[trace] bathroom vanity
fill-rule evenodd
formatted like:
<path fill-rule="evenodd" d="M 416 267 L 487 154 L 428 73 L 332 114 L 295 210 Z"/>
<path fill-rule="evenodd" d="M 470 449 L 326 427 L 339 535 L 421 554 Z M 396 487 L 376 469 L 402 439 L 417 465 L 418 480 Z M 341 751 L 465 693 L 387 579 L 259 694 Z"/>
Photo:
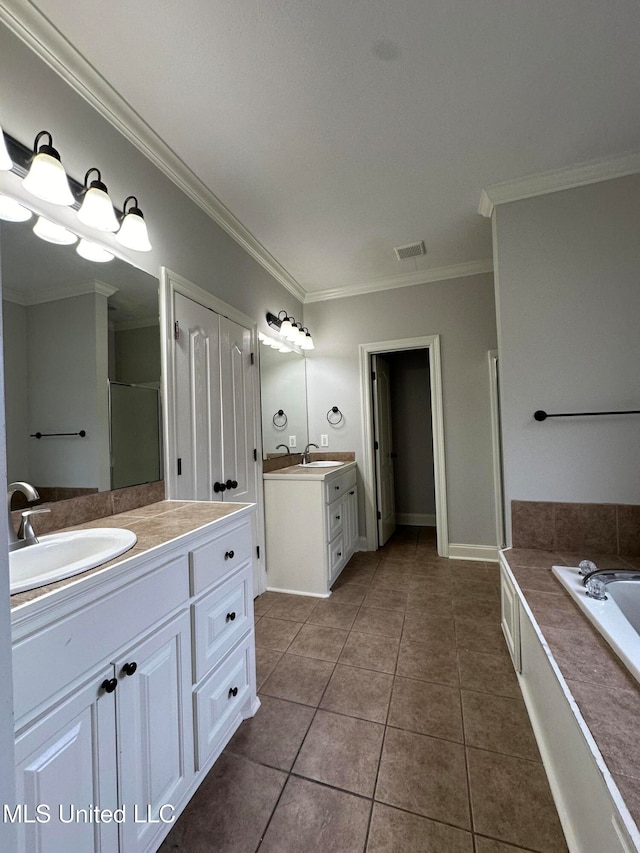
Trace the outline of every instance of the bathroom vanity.
<path fill-rule="evenodd" d="M 253 617 L 252 567 L 254 548 L 252 534 L 253 505 L 165 501 L 91 523 L 130 528 L 138 534 L 138 546 L 108 564 L 67 581 L 12 597 L 13 666 L 16 740 L 16 784 L 22 819 L 18 823 L 20 853 L 90 853 L 150 853 L 156 849 L 242 720 L 257 711 Z"/>
<path fill-rule="evenodd" d="M 356 465 L 354 461 L 334 467 L 291 466 L 264 475 L 268 589 L 273 590 L 328 598 L 332 586 L 357 547 L 358 535 Z"/>

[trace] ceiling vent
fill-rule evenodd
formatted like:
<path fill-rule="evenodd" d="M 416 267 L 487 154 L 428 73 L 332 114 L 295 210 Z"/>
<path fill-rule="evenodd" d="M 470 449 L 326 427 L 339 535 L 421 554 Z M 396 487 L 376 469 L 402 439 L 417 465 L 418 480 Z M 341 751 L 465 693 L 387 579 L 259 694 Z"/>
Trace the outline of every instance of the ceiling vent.
<path fill-rule="evenodd" d="M 395 252 L 398 260 L 403 260 L 419 256 L 426 255 L 426 250 L 424 241 L 420 241 L 420 242 L 394 247 Z"/>

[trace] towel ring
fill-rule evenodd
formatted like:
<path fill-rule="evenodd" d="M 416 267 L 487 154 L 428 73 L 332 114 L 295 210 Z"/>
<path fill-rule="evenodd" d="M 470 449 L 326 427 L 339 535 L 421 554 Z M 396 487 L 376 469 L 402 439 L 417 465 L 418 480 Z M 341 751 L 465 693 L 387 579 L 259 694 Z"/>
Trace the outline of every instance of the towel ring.
<path fill-rule="evenodd" d="M 328 422 L 332 425 L 337 425 L 343 421 L 343 415 L 337 406 L 333 406 L 327 413 L 326 417 Z"/>
<path fill-rule="evenodd" d="M 282 409 L 279 409 L 273 416 L 272 422 L 276 428 L 283 428 L 287 425 L 288 421 L 287 415 L 285 413 Z"/>

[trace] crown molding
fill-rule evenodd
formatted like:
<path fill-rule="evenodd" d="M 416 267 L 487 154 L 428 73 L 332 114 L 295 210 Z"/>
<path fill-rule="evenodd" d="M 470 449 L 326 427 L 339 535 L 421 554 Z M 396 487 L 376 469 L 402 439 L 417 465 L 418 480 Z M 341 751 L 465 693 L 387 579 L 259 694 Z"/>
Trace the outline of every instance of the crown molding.
<path fill-rule="evenodd" d="M 30 306 L 90 294 L 99 294 L 108 297 L 118 292 L 117 288 L 99 281 L 93 281 L 41 290 L 34 294 L 30 293 L 23 293 L 16 289 L 2 288 L 2 299 L 24 306 Z"/>
<path fill-rule="evenodd" d="M 487 259 L 428 269 L 398 276 L 374 280 L 360 284 L 306 293 L 304 304 L 361 295 L 369 293 L 414 286 L 457 278 L 493 272 L 493 260 Z"/>
<path fill-rule="evenodd" d="M 129 104 L 39 10 L 26 0 L 4 0 L 0 7 L 0 20 L 143 154 L 284 287 L 300 301 L 304 300 L 305 292 L 299 284 L 231 212 L 186 165 L 170 147 L 164 142 Z"/>
<path fill-rule="evenodd" d="M 632 152 L 627 154 L 605 160 L 594 161 L 576 166 L 564 168 L 490 185 L 482 189 L 477 213 L 490 218 L 496 205 L 512 202 L 622 177 L 640 172 L 640 152 Z"/>

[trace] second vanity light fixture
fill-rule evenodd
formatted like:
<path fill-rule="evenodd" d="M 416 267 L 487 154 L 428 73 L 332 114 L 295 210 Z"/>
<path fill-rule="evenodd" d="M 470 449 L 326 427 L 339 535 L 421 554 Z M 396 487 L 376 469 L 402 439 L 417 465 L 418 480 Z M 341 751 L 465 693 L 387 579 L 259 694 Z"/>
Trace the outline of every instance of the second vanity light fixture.
<path fill-rule="evenodd" d="M 267 323 L 287 340 L 301 349 L 307 351 L 312 350 L 315 348 L 311 334 L 308 329 L 296 321 L 294 317 L 288 316 L 286 310 L 281 310 L 277 317 L 269 311 L 266 316 Z"/>
<path fill-rule="evenodd" d="M 85 225 L 103 233 L 116 233 L 115 239 L 122 245 L 135 251 L 148 251 L 152 249 L 143 215 L 135 196 L 127 196 L 121 214 L 115 210 L 99 169 L 95 167 L 87 170 L 83 186 L 66 174 L 58 151 L 54 148 L 52 134 L 45 130 L 40 131 L 35 138 L 32 151 L 8 134 L 4 134 L 0 127 L 0 170 L 12 171 L 24 177 L 22 182 L 25 189 L 37 198 L 55 204 L 77 208 L 79 220 Z M 88 259 L 101 261 L 110 260 L 113 256 L 110 252 L 86 240 L 81 242 L 82 250 L 78 246 L 78 252 Z M 9 218 L 15 220 L 21 206 L 6 197 Z M 0 204 L 0 218 L 2 218 L 2 204 Z M 134 206 L 126 207 L 133 200 Z M 75 234 L 72 243 L 79 238 Z M 85 252 L 87 243 L 91 248 Z"/>

